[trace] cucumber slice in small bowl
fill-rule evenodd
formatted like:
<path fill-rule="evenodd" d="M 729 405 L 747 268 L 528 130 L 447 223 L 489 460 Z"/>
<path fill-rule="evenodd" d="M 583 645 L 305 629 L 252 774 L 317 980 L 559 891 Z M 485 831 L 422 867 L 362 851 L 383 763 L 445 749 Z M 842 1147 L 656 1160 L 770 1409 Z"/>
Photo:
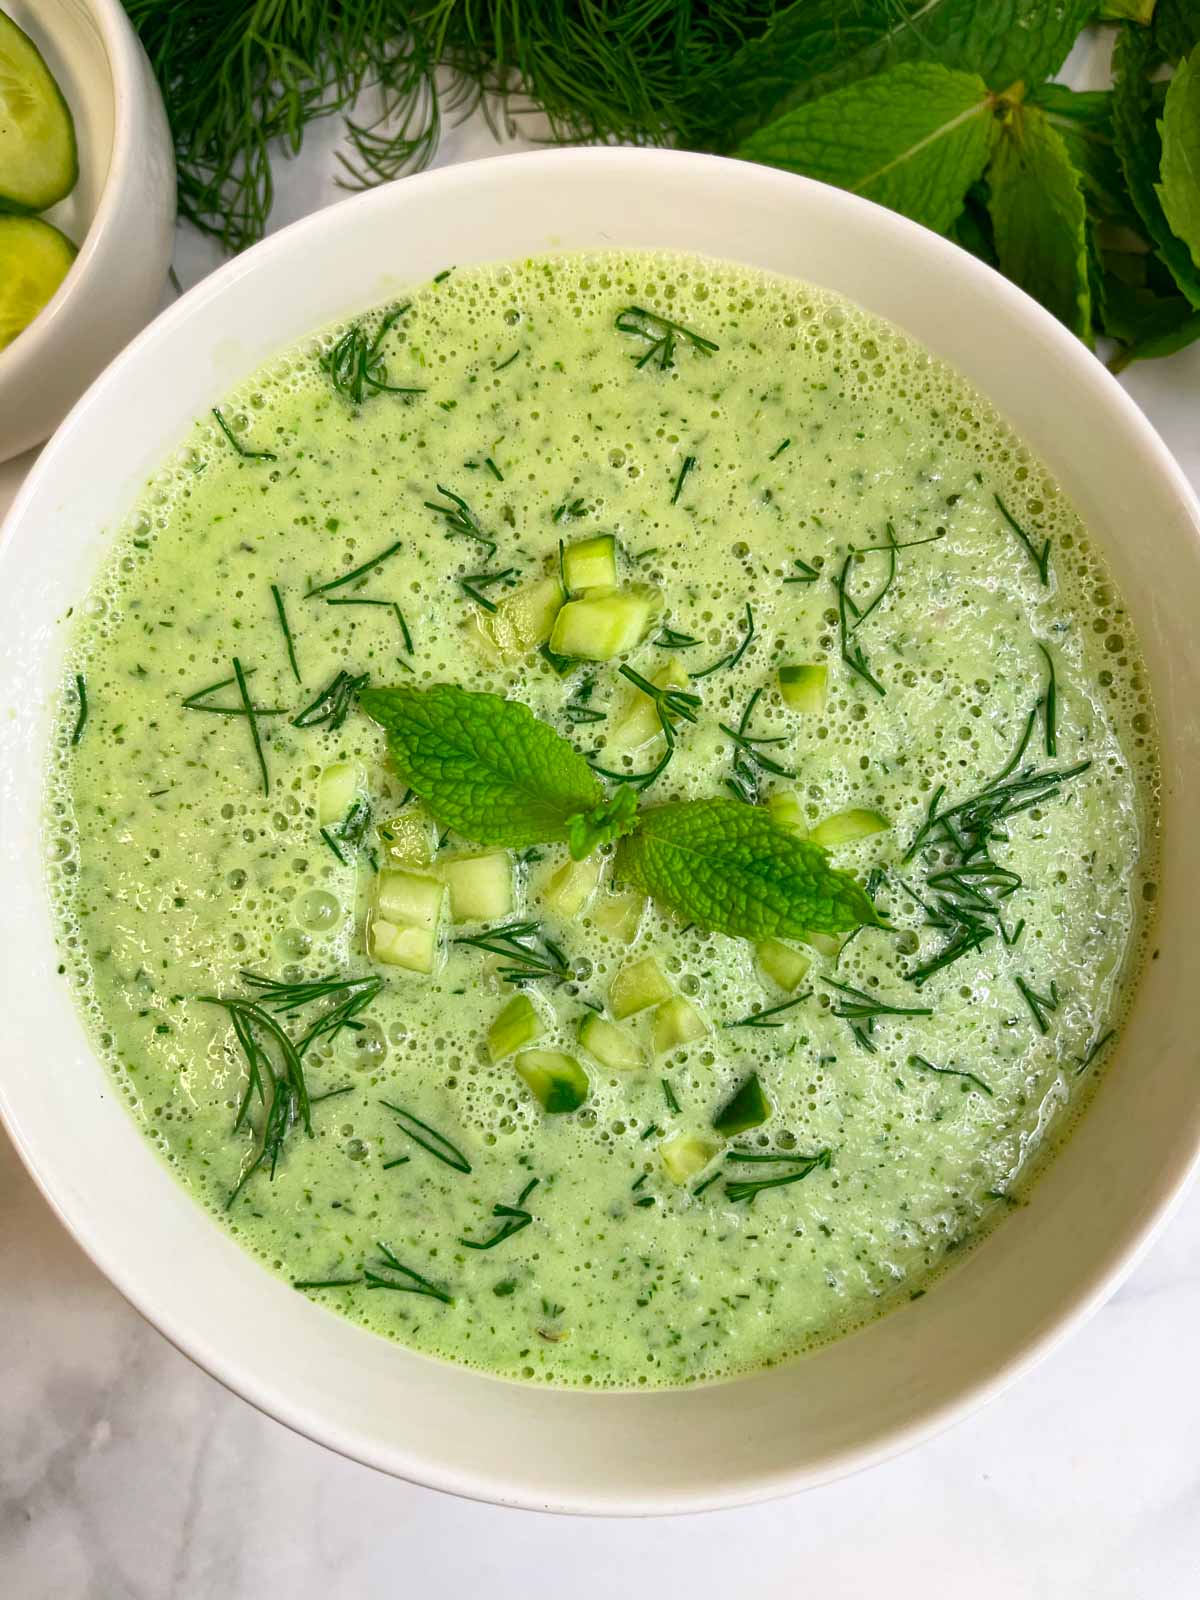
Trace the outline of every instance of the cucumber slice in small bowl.
<path fill-rule="evenodd" d="M 70 109 L 37 46 L 10 18 L 0 11 L 0 212 L 35 213 L 51 207 L 72 191 L 79 175 L 74 123 Z"/>
<path fill-rule="evenodd" d="M 3 215 L 0 219 L 0 350 L 4 349 L 36 318 L 57 292 L 76 256 L 76 248 L 68 238 L 49 223 L 34 217 Z"/>

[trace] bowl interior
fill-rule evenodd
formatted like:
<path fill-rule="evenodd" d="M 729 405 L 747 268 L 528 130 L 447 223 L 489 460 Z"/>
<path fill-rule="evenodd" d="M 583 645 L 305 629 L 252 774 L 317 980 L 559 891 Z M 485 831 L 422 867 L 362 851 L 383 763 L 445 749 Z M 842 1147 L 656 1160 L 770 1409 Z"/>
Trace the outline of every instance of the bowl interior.
<path fill-rule="evenodd" d="M 1188 646 L 1200 605 L 1200 515 L 1183 478 L 1146 422 L 1095 360 L 1035 304 L 971 257 L 904 220 L 845 194 L 762 168 L 677 153 L 592 150 L 513 156 L 406 180 L 311 217 L 227 266 L 161 317 L 91 389 L 46 450 L 11 513 L 0 561 L 0 942 L 7 1004 L 0 1011 L 0 1108 L 33 1175 L 98 1264 L 169 1337 L 254 1403 L 334 1448 L 419 1482 L 517 1505 L 596 1512 L 663 1512 L 737 1503 L 819 1482 L 913 1442 L 1007 1382 L 1104 1296 L 1184 1183 L 1200 1144 L 1200 1091 L 1192 1029 L 1175 998 L 1200 984 L 1200 840 L 1182 812 L 1200 781 L 1200 661 Z M 565 1393 L 515 1385 L 421 1358 L 337 1319 L 267 1274 L 193 1204 L 142 1139 L 89 1049 L 59 978 L 39 862 L 43 752 L 70 607 L 81 599 L 111 530 L 192 418 L 273 353 L 335 317 L 383 300 L 447 265 L 610 246 L 686 249 L 783 272 L 836 289 L 902 326 L 984 389 L 1063 483 L 1109 558 L 1143 643 L 1162 725 L 1165 840 L 1158 947 L 1097 1101 L 1025 1206 L 921 1301 L 806 1359 L 729 1384 L 648 1395 Z"/>

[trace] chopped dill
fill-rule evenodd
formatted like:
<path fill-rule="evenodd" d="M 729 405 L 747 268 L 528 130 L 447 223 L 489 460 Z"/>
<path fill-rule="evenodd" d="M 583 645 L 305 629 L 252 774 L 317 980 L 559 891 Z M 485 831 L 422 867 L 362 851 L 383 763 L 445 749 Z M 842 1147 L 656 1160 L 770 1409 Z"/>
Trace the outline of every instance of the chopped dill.
<path fill-rule="evenodd" d="M 341 727 L 355 704 L 359 691 L 368 681 L 368 673 L 352 676 L 343 670 L 339 671 L 311 704 L 292 719 L 292 725 L 301 729 L 323 725 L 334 731 Z"/>
<path fill-rule="evenodd" d="M 721 723 L 718 728 L 734 742 L 735 750 L 732 775 L 724 780 L 725 784 L 738 799 L 748 804 L 757 804 L 760 776 L 765 773 L 789 779 L 796 775 L 764 753 L 764 747 L 781 745 L 786 742 L 785 736 L 752 736 L 747 730 L 764 688 L 760 686 L 751 694 L 737 728 Z"/>
<path fill-rule="evenodd" d="M 414 1270 L 403 1265 L 385 1244 L 377 1240 L 377 1247 L 384 1259 L 386 1270 L 400 1275 L 410 1281 L 399 1283 L 380 1275 L 379 1271 L 368 1268 L 364 1269 L 364 1280 L 366 1288 L 389 1290 L 426 1296 L 451 1306 L 455 1304 L 453 1297 Z"/>
<path fill-rule="evenodd" d="M 782 1014 L 789 1012 L 804 1001 L 810 998 L 812 991 L 807 991 L 777 1004 L 749 1014 L 739 1019 L 723 1023 L 722 1027 L 726 1029 L 735 1029 L 745 1027 L 771 1029 L 778 1028 L 784 1025 L 779 1019 Z"/>
<path fill-rule="evenodd" d="M 682 463 L 674 487 L 670 503 L 674 506 L 678 501 L 687 477 L 697 464 L 697 457 L 690 455 L 686 455 Z"/>
<path fill-rule="evenodd" d="M 407 395 L 425 393 L 422 387 L 392 385 L 387 380 L 387 366 L 382 351 L 383 341 L 397 321 L 411 309 L 411 302 L 391 309 L 383 318 L 374 336 L 369 338 L 361 323 L 355 323 L 319 358 L 321 367 L 328 375 L 335 390 L 353 405 L 359 407 L 371 393 L 386 392 Z"/>
<path fill-rule="evenodd" d="M 973 1084 L 989 1097 L 994 1097 L 994 1091 L 981 1077 L 969 1071 L 937 1066 L 920 1055 L 912 1054 L 908 1059 L 911 1066 L 939 1075 L 959 1078 L 964 1081 L 964 1086 Z"/>
<path fill-rule="evenodd" d="M 649 347 L 643 355 L 633 358 L 639 371 L 656 358 L 659 370 L 665 371 L 674 366 L 678 341 L 682 339 L 697 355 L 709 356 L 719 348 L 717 344 L 685 326 L 639 306 L 629 306 L 622 309 L 615 318 L 615 326 L 621 332 L 639 337 L 648 342 Z"/>
<path fill-rule="evenodd" d="M 513 1206 L 498 1203 L 493 1206 L 492 1217 L 503 1220 L 500 1228 L 486 1240 L 481 1242 L 459 1238 L 458 1243 L 466 1248 L 483 1251 L 491 1249 L 505 1241 L 531 1224 L 533 1220 L 532 1214 L 524 1208 L 524 1203 L 540 1180 L 535 1177 L 528 1182 Z"/>
<path fill-rule="evenodd" d="M 876 1046 L 872 1038 L 875 1020 L 882 1016 L 931 1016 L 932 1008 L 896 1006 L 864 991 L 825 976 L 822 981 L 845 997 L 832 1006 L 832 1014 L 849 1022 L 852 1033 L 859 1044 L 870 1053 L 875 1053 Z"/>
<path fill-rule="evenodd" d="M 768 1178 L 726 1180 L 725 1193 L 730 1202 L 752 1204 L 762 1191 L 795 1183 L 804 1180 L 817 1170 L 829 1170 L 832 1160 L 832 1149 L 827 1147 L 811 1155 L 803 1155 L 796 1153 L 765 1153 L 730 1150 L 726 1156 L 727 1161 L 749 1163 L 773 1161 L 783 1161 L 796 1164 L 796 1170 Z"/>
<path fill-rule="evenodd" d="M 461 1173 L 470 1174 L 472 1169 L 469 1159 L 449 1139 L 405 1109 L 381 1098 L 381 1103 L 394 1115 L 402 1132 L 442 1163 Z"/>
<path fill-rule="evenodd" d="M 1048 565 L 1052 542 L 1047 538 L 1039 551 L 1029 534 L 1015 519 L 1009 511 L 999 494 L 993 494 L 994 501 L 1005 521 L 1024 547 L 1037 570 L 1041 584 L 1048 587 Z"/>
<path fill-rule="evenodd" d="M 77 716 L 70 739 L 71 746 L 78 746 L 82 737 L 88 719 L 89 711 L 85 676 L 81 673 L 76 673 L 74 678 L 78 704 Z"/>
<path fill-rule="evenodd" d="M 816 567 L 801 558 L 795 558 L 792 563 L 798 570 L 796 575 L 783 578 L 784 584 L 808 584 L 818 581 L 820 573 Z"/>
<path fill-rule="evenodd" d="M 246 449 L 233 432 L 220 410 L 214 407 L 211 412 L 220 429 L 239 457 L 249 460 L 258 460 L 272 462 L 277 461 L 275 452 Z"/>
<path fill-rule="evenodd" d="M 755 627 L 751 605 L 747 603 L 745 609 L 745 633 L 737 648 L 732 652 L 711 665 L 690 675 L 695 681 L 708 677 L 725 668 L 736 666 L 744 655 L 755 635 Z"/>
<path fill-rule="evenodd" d="M 243 670 L 238 657 L 232 657 L 232 663 L 243 710 L 249 725 L 254 751 L 261 774 L 264 796 L 270 796 L 270 778 L 257 720 L 258 714 L 250 699 Z"/>
<path fill-rule="evenodd" d="M 457 937 L 453 942 L 499 957 L 507 964 L 497 968 L 498 975 L 504 982 L 519 983 L 547 978 L 554 984 L 566 981 L 574 975 L 563 951 L 541 932 L 540 924 L 534 921 L 517 921 L 484 930 L 480 935 Z"/>
<path fill-rule="evenodd" d="M 671 1113 L 678 1114 L 681 1109 L 679 1101 L 669 1080 L 665 1077 L 660 1080 L 667 1108 Z"/>
<path fill-rule="evenodd" d="M 302 683 L 302 677 L 298 666 L 293 636 L 289 625 L 281 592 L 278 586 L 273 584 L 271 590 L 280 627 L 284 637 L 291 668 L 297 684 Z"/>
<path fill-rule="evenodd" d="M 311 598 L 345 586 L 380 566 L 403 546 L 403 540 L 396 540 L 387 547 L 353 569 L 337 578 L 310 588 L 306 593 L 305 598 Z"/>
<path fill-rule="evenodd" d="M 423 502 L 424 506 L 444 518 L 448 537 L 469 537 L 487 548 L 489 558 L 495 551 L 498 544 L 484 533 L 469 505 L 463 498 L 441 484 L 436 484 L 436 491 L 450 504 L 443 504 L 430 500 Z"/>
<path fill-rule="evenodd" d="M 1052 979 L 1048 995 L 1040 994 L 1034 990 L 1024 977 L 1017 975 L 1014 979 L 1015 984 L 1025 1001 L 1040 1034 L 1044 1036 L 1050 1031 L 1046 1013 L 1052 1013 L 1057 1010 L 1060 1002 L 1056 981 Z"/>
<path fill-rule="evenodd" d="M 1053 659 L 1047 647 L 1039 641 L 1038 647 L 1046 663 L 1048 674 L 1047 684 L 1042 700 L 1044 722 L 1045 752 L 1048 757 L 1057 756 L 1057 688 L 1056 671 Z"/>
<path fill-rule="evenodd" d="M 784 439 L 768 457 L 769 461 L 774 461 L 786 451 L 790 446 L 793 440 L 789 437 Z"/>
<path fill-rule="evenodd" d="M 650 642 L 655 648 L 675 650 L 680 649 L 687 649 L 695 646 L 701 642 L 697 638 L 678 631 L 665 625 L 656 638 Z"/>
<path fill-rule="evenodd" d="M 501 583 L 510 588 L 519 570 L 513 566 L 498 572 L 485 572 L 469 574 L 456 580 L 470 598 L 490 613 L 494 613 L 498 610 L 496 604 L 480 591 L 494 584 Z"/>

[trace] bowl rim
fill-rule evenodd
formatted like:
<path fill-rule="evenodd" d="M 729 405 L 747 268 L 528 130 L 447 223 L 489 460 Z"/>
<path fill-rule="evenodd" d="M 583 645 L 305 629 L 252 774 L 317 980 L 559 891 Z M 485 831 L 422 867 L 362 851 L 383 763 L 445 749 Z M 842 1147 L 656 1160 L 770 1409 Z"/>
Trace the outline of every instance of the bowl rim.
<path fill-rule="evenodd" d="M 34 341 L 51 336 L 54 325 L 80 289 L 93 260 L 106 243 L 119 202 L 119 197 L 137 155 L 138 92 L 141 81 L 140 44 L 119 0 L 81 0 L 96 27 L 108 61 L 113 112 L 113 142 L 108 167 L 93 217 L 69 269 L 52 297 L 31 321 L 0 353 L 0 384 L 4 383 L 10 368 L 15 368 L 18 357 L 24 362 L 34 356 Z"/>
<path fill-rule="evenodd" d="M 96 1238 L 64 1209 L 15 1122 L 8 1117 L 0 1082 L 0 1110 L 19 1153 L 50 1205 L 84 1250 L 129 1301 L 180 1350 L 233 1391 L 290 1428 L 349 1457 L 425 1486 L 484 1501 L 539 1509 L 608 1515 L 687 1513 L 743 1505 L 788 1494 L 878 1463 L 937 1433 L 999 1393 L 1059 1345 L 1101 1305 L 1139 1261 L 1178 1206 L 1200 1163 L 1200 1141 L 1193 1139 L 1186 1160 L 1159 1181 L 1142 1215 L 1129 1225 L 1125 1241 L 1073 1289 L 1065 1305 L 999 1361 L 944 1400 L 869 1439 L 830 1453 L 818 1469 L 745 1470 L 716 1494 L 702 1490 L 668 1491 L 652 1504 L 622 1496 L 620 1491 L 582 1496 L 565 1491 L 553 1506 L 489 1473 L 434 1468 L 412 1451 L 378 1448 L 326 1417 L 303 1396 L 273 1388 L 269 1380 L 211 1349 L 155 1302 L 153 1285 L 142 1284 L 111 1242 Z M 641 183 L 661 164 L 705 170 L 736 167 L 740 177 L 823 190 L 841 205 L 871 211 L 882 240 L 921 237 L 921 248 L 954 257 L 955 270 L 989 284 L 991 293 L 1018 309 L 1051 358 L 1077 373 L 1082 384 L 1100 386 L 1135 444 L 1196 527 L 1200 527 L 1200 503 L 1165 444 L 1133 400 L 1072 334 L 1014 285 L 945 240 L 874 204 L 801 178 L 716 157 L 677 152 L 589 148 L 490 157 L 403 179 L 405 194 L 479 180 L 477 167 L 517 165 L 532 178 L 548 164 L 599 168 L 632 164 Z M 214 272 L 159 316 L 107 368 L 62 423 L 22 487 L 0 532 L 0 566 L 9 545 L 3 535 L 23 518 L 27 504 L 54 473 L 65 438 L 84 425 L 133 356 L 221 297 L 227 284 L 276 253 L 284 254 L 295 237 L 338 228 L 342 206 L 387 208 L 394 190 L 389 184 L 296 221 Z"/>

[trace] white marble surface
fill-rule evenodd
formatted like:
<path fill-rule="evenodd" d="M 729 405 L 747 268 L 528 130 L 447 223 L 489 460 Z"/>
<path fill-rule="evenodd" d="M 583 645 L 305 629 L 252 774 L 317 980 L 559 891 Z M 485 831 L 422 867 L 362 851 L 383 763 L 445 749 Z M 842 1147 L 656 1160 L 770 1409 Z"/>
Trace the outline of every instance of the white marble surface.
<path fill-rule="evenodd" d="M 1200 1190 L 1193 1191 L 1137 1273 L 1081 1333 L 1013 1391 L 947 1435 L 873 1472 L 789 1501 L 731 1513 L 673 1521 L 570 1521 L 458 1502 L 390 1480 L 329 1453 L 256 1413 L 183 1358 L 119 1298 L 61 1228 L 0 1135 L 0 1594 L 17 1600 L 238 1600 L 272 1591 L 296 1600 L 348 1600 L 406 1594 L 507 1600 L 562 1588 L 575 1600 L 648 1592 L 693 1597 L 820 1595 L 821 1600 L 855 1600 L 884 1587 L 897 1600 L 962 1593 L 974 1600 L 1181 1600 L 1200 1594 L 1200 1394 L 1196 1358 L 1200 1305 Z M 1132 369 L 1124 381 L 1200 487 L 1200 347 L 1170 361 Z M 277 223 L 334 199 L 331 129 L 281 174 Z M 492 153 L 491 139 L 476 120 L 447 137 L 442 160 Z M 188 284 L 217 261 L 205 242 L 181 233 L 177 266 Z M 0 467 L 2 512 L 30 461 Z M 1154 528 L 1145 528 L 1147 559 L 1153 559 Z"/>

